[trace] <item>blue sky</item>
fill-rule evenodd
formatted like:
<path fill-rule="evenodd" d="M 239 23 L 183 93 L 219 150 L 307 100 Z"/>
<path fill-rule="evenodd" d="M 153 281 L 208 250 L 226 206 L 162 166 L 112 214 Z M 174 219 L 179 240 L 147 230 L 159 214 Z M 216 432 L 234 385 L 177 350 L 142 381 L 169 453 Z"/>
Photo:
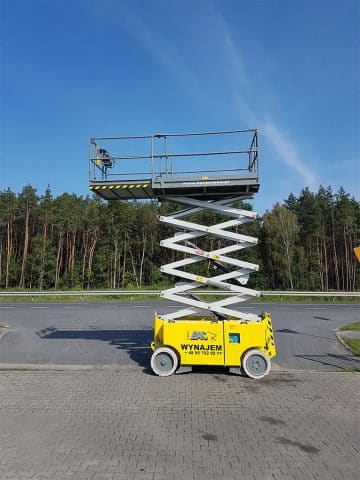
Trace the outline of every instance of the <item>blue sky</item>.
<path fill-rule="evenodd" d="M 173 1 L 13 0 L 1 0 L 1 40 L 2 44 L 1 93 L 1 155 L 0 190 L 8 187 L 17 192 L 28 182 L 42 193 L 48 184 L 56 195 L 65 192 L 87 195 L 87 143 L 90 136 L 112 136 L 154 133 L 259 128 L 261 143 L 261 189 L 255 201 L 255 209 L 261 212 L 306 186 L 316 190 L 320 184 L 337 189 L 341 185 L 353 195 L 358 196 L 360 178 L 359 116 L 359 4 L 358 0 L 178 1 Z"/>

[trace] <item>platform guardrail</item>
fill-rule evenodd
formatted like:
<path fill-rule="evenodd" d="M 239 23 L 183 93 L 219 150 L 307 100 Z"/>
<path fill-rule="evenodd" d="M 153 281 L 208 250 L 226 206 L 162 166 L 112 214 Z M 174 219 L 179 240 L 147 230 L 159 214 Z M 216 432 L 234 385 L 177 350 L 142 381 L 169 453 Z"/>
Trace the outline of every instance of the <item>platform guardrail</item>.
<path fill-rule="evenodd" d="M 149 135 L 106 137 L 92 137 L 89 142 L 89 181 L 110 180 L 126 178 L 151 178 L 154 183 L 156 176 L 172 176 L 223 173 L 246 171 L 256 173 L 258 172 L 258 134 L 257 129 L 179 133 L 160 133 Z M 223 157 L 233 158 L 232 167 L 214 169 L 207 166 L 194 171 L 191 167 L 194 158 L 217 159 L 217 164 L 222 166 L 224 162 L 218 160 Z M 204 138 L 208 144 L 212 138 L 215 143 L 211 143 L 210 151 L 204 151 Z M 129 173 L 128 168 L 134 168 L 135 164 L 136 170 Z M 175 160 L 179 162 L 179 166 L 175 166 Z M 190 163 L 185 159 L 191 159 Z"/>

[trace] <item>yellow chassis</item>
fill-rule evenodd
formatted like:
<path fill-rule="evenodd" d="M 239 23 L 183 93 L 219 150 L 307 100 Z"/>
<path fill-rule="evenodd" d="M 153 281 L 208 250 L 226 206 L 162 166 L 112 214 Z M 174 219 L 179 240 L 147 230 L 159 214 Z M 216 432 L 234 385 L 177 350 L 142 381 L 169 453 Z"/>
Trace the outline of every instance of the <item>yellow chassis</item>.
<path fill-rule="evenodd" d="M 173 321 L 165 320 L 155 314 L 154 321 L 154 340 L 151 344 L 151 348 L 154 352 L 161 347 L 167 347 L 176 353 L 179 367 L 198 365 L 216 365 L 234 367 L 242 367 L 243 360 L 246 353 L 254 349 L 261 352 L 270 359 L 276 355 L 274 336 L 270 314 L 263 313 L 261 322 L 247 322 L 243 320 L 235 319 L 218 320 L 208 317 L 194 317 Z"/>

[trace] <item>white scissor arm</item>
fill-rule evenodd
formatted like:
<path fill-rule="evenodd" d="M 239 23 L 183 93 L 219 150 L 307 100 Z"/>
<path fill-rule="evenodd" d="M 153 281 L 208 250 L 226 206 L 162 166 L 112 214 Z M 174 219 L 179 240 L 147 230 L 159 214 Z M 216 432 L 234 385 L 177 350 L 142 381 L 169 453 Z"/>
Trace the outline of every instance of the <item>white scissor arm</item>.
<path fill-rule="evenodd" d="M 182 278 L 184 282 L 161 292 L 161 297 L 186 305 L 191 308 L 182 309 L 162 316 L 162 318 L 170 320 L 178 320 L 186 316 L 192 315 L 202 311 L 210 311 L 221 318 L 228 317 L 238 318 L 247 321 L 259 321 L 260 317 L 256 315 L 242 312 L 227 307 L 231 305 L 240 303 L 250 298 L 260 296 L 258 291 L 243 287 L 247 282 L 249 274 L 258 270 L 258 265 L 228 256 L 232 253 L 257 244 L 257 238 L 229 230 L 236 228 L 257 218 L 255 212 L 236 208 L 230 205 L 241 199 L 241 197 L 236 197 L 210 201 L 204 201 L 186 197 L 172 197 L 166 199 L 171 201 L 191 206 L 190 208 L 165 216 L 160 216 L 159 220 L 179 230 L 175 235 L 160 242 L 162 246 L 191 256 L 163 265 L 160 270 L 165 273 Z M 183 219 L 183 218 L 205 210 L 209 210 L 232 219 L 224 221 L 208 226 Z M 223 290 L 229 290 L 229 297 L 220 300 L 208 302 L 197 297 L 193 293 L 197 288 L 205 286 L 217 287 Z M 212 276 L 203 276 L 183 270 L 184 268 L 202 261 L 214 262 L 215 266 L 220 267 L 219 274 Z M 232 243 L 229 245 L 209 251 L 199 248 L 191 241 L 207 235 Z"/>

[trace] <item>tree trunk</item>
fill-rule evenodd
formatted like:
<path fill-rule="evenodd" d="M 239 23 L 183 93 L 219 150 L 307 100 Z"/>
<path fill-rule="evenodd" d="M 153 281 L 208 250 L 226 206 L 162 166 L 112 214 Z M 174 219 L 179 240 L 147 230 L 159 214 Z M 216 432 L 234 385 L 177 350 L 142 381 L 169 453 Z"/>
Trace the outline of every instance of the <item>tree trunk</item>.
<path fill-rule="evenodd" d="M 119 288 L 120 284 L 121 273 L 122 255 L 122 247 L 120 247 L 117 262 L 117 270 L 116 287 L 114 288 Z"/>
<path fill-rule="evenodd" d="M 124 288 L 125 284 L 126 265 L 127 255 L 127 244 L 126 237 L 125 235 L 124 248 L 124 254 L 123 263 L 122 276 L 122 280 L 121 287 Z"/>
<path fill-rule="evenodd" d="M 0 286 L 2 283 L 2 272 L 3 256 L 3 242 L 1 242 L 0 247 Z"/>
<path fill-rule="evenodd" d="M 143 275 L 143 268 L 145 256 L 146 244 L 146 239 L 147 237 L 145 232 L 143 232 L 143 245 L 141 259 L 140 263 L 139 278 L 139 284 L 140 288 L 142 287 Z"/>
<path fill-rule="evenodd" d="M 76 237 L 76 232 L 72 232 L 71 238 L 70 241 L 69 263 L 70 278 L 71 286 L 73 286 L 73 281 L 75 262 L 75 257 Z"/>
<path fill-rule="evenodd" d="M 324 260 L 325 278 L 325 291 L 328 291 L 329 289 L 329 275 L 328 268 L 329 268 L 328 264 L 327 251 L 326 242 L 325 229 L 324 231 L 323 248 Z"/>
<path fill-rule="evenodd" d="M 334 225 L 334 221 L 332 217 L 332 240 L 333 248 L 334 268 L 335 273 L 336 287 L 338 292 L 340 289 L 339 269 L 338 262 L 336 247 L 335 232 Z"/>
<path fill-rule="evenodd" d="M 134 277 L 136 284 L 137 288 L 139 288 L 139 283 L 137 275 L 135 262 L 133 253 L 131 247 L 131 242 L 129 242 L 129 252 L 132 266 Z"/>
<path fill-rule="evenodd" d="M 19 287 L 24 289 L 25 287 L 25 271 L 29 245 L 29 227 L 30 207 L 28 203 L 26 204 L 25 225 L 24 243 L 23 250 L 22 264 L 21 271 Z"/>
<path fill-rule="evenodd" d="M 62 231 L 59 236 L 57 252 L 56 266 L 55 279 L 55 289 L 57 289 L 59 284 L 59 280 L 61 271 L 62 264 L 62 260 L 63 240 L 63 236 Z"/>
<path fill-rule="evenodd" d="M 117 238 L 115 238 L 114 243 L 114 254 L 113 269 L 112 284 L 112 288 L 115 289 L 116 287 L 117 268 L 118 252 L 118 242 Z"/>
<path fill-rule="evenodd" d="M 316 237 L 316 247 L 318 258 L 319 277 L 320 283 L 320 287 L 321 291 L 324 291 L 324 274 L 322 264 L 322 256 L 321 247 L 319 241 L 319 237 Z"/>
<path fill-rule="evenodd" d="M 291 262 L 292 264 L 290 253 L 290 249 L 288 245 L 285 246 L 286 251 L 286 255 L 288 268 L 288 274 L 290 285 L 290 287 L 292 291 L 294 290 L 292 273 L 291 268 Z"/>
<path fill-rule="evenodd" d="M 83 249 L 82 268 L 82 289 L 84 289 L 85 281 L 85 280 L 86 260 L 88 244 L 88 235 L 87 233 L 83 233 L 83 246 L 82 244 Z"/>
<path fill-rule="evenodd" d="M 40 273 L 39 286 L 40 290 L 43 290 L 44 278 L 45 258 L 46 251 L 47 231 L 48 224 L 47 219 L 47 215 L 46 215 L 44 224 L 43 233 L 43 241 L 41 257 L 41 269 Z"/>
<path fill-rule="evenodd" d="M 8 220 L 7 225 L 7 241 L 6 256 L 6 260 L 5 281 L 5 288 L 6 290 L 9 286 L 9 282 L 10 268 L 11 258 L 13 250 L 13 239 L 12 228 L 12 224 L 11 220 Z"/>
<path fill-rule="evenodd" d="M 90 288 L 90 284 L 92 273 L 92 268 L 93 258 L 98 238 L 98 229 L 95 229 L 93 233 L 92 243 L 91 243 L 89 251 L 88 262 L 87 288 L 89 289 Z"/>

